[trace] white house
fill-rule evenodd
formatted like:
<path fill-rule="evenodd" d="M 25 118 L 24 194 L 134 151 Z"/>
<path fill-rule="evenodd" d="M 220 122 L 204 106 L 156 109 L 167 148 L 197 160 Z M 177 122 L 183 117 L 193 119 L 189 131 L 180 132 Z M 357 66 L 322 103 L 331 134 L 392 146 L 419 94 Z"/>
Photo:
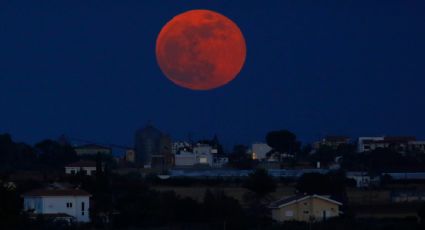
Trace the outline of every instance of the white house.
<path fill-rule="evenodd" d="M 213 165 L 211 165 L 215 168 L 220 168 L 224 166 L 229 163 L 229 158 L 227 157 L 221 156 L 217 156 L 213 158 Z"/>
<path fill-rule="evenodd" d="M 272 148 L 268 145 L 265 143 L 255 143 L 253 144 L 252 145 L 252 158 L 255 159 L 262 160 L 267 158 L 266 154 L 272 150 Z"/>
<path fill-rule="evenodd" d="M 90 204 L 89 200 L 91 195 L 87 192 L 83 190 L 77 189 L 36 189 L 38 190 L 33 190 L 23 195 L 24 201 L 24 211 L 30 212 L 34 214 L 40 214 L 49 216 L 56 215 L 63 218 L 65 216 L 71 216 L 75 221 L 80 222 L 89 222 L 89 212 Z"/>
<path fill-rule="evenodd" d="M 214 151 L 213 150 L 212 146 L 211 146 L 207 144 L 197 144 L 197 145 L 193 147 L 193 153 L 198 154 L 210 154 Z"/>
<path fill-rule="evenodd" d="M 383 141 L 385 137 L 384 136 L 380 136 L 378 137 L 359 137 L 358 140 L 357 151 L 360 153 L 368 151 L 370 151 L 370 148 L 369 143 L 374 142 Z"/>
<path fill-rule="evenodd" d="M 187 167 L 197 165 L 207 165 L 212 166 L 214 162 L 213 161 L 213 156 L 211 153 L 199 152 L 187 152 L 181 151 L 181 152 L 177 154 L 174 156 L 175 160 L 175 166 Z"/>
<path fill-rule="evenodd" d="M 360 188 L 364 188 L 368 187 L 372 185 L 378 185 L 380 181 L 380 177 L 378 176 L 370 176 L 368 172 L 358 171 L 350 171 L 346 173 L 346 176 L 347 178 L 355 180 L 356 184 L 356 187 Z"/>
<path fill-rule="evenodd" d="M 71 175 L 79 173 L 81 171 L 86 175 L 94 175 L 96 172 L 96 162 L 92 161 L 80 161 L 78 162 L 72 163 L 66 166 L 65 167 L 65 173 L 67 174 L 71 174 Z"/>

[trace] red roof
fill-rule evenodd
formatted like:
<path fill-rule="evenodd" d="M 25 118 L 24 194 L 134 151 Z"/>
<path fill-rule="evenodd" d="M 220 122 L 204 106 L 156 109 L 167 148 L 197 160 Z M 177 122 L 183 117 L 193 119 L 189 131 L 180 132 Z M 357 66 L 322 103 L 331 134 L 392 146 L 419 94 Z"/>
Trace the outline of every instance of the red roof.
<path fill-rule="evenodd" d="M 349 137 L 345 136 L 326 136 L 325 139 L 325 141 L 332 142 L 347 142 L 351 139 Z"/>
<path fill-rule="evenodd" d="M 397 144 L 406 143 L 410 141 L 415 141 L 416 139 L 415 137 L 407 136 L 398 136 L 400 137 L 394 136 L 390 136 L 388 137 L 384 137 L 384 140 L 366 140 L 362 142 L 365 144 Z"/>
<path fill-rule="evenodd" d="M 384 138 L 385 141 L 394 142 L 402 142 L 415 141 L 416 139 L 416 137 L 412 136 L 388 136 Z"/>
<path fill-rule="evenodd" d="M 83 190 L 79 189 L 38 189 L 27 192 L 23 195 L 26 196 L 37 196 L 35 197 L 44 196 L 91 196 L 91 194 Z"/>
<path fill-rule="evenodd" d="M 77 161 L 79 162 L 75 162 L 68 165 L 65 167 L 96 167 L 96 162 L 92 161 Z"/>

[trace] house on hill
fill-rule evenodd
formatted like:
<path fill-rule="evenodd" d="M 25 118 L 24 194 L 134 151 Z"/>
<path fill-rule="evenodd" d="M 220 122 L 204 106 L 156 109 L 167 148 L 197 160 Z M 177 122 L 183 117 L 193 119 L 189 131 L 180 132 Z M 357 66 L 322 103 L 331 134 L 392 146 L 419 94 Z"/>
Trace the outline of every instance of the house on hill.
<path fill-rule="evenodd" d="M 94 175 L 95 175 L 97 169 L 96 162 L 92 161 L 78 161 L 65 166 L 65 173 L 68 174 L 73 175 L 79 173 L 80 171 L 84 174 L 89 176 Z"/>
<path fill-rule="evenodd" d="M 86 155 L 90 155 L 93 156 L 98 154 L 107 155 L 112 155 L 112 150 L 111 148 L 95 144 L 88 144 L 84 145 L 78 146 L 74 148 L 75 151 L 78 156 Z"/>
<path fill-rule="evenodd" d="M 340 212 L 340 207 L 343 204 L 335 200 L 331 199 L 327 196 L 315 195 L 309 195 L 303 194 L 301 195 L 297 195 L 272 202 L 269 206 L 271 210 L 272 214 L 272 219 L 279 222 L 290 221 L 302 221 L 306 222 L 315 221 L 322 221 L 330 218 L 339 216 Z"/>

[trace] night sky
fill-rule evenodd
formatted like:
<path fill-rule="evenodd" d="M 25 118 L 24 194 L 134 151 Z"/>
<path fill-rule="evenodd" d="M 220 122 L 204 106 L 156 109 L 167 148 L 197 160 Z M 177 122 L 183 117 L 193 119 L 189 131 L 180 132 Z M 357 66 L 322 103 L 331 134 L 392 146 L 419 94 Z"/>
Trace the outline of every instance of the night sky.
<path fill-rule="evenodd" d="M 267 131 L 278 129 L 292 129 L 303 141 L 310 141 L 328 134 L 342 134 L 354 137 L 362 135 L 414 135 L 425 139 L 425 0 L 386 0 L 318 1 L 314 0 L 236 1 L 121 0 L 117 1 L 58 0 L 44 1 L 0 0 L 0 133 L 8 132 L 18 141 L 33 143 L 46 138 L 56 138 L 60 135 L 106 143 L 133 145 L 133 132 L 151 120 L 153 124 L 176 139 L 185 139 L 190 132 L 194 139 L 208 138 L 216 134 L 227 147 L 239 143 L 249 144 L 254 141 L 262 141 Z M 246 39 L 247 57 L 242 71 L 235 80 L 221 88 L 210 91 L 193 91 L 176 86 L 163 75 L 157 64 L 155 54 L 155 41 L 163 25 L 175 15 L 191 9 L 210 9 L 225 15 L 238 24 Z"/>

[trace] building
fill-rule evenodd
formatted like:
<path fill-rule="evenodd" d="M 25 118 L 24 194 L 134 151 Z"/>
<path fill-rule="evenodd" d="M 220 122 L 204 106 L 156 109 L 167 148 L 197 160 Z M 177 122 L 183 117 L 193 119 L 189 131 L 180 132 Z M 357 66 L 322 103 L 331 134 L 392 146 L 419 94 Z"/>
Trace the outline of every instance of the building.
<path fill-rule="evenodd" d="M 252 145 L 252 159 L 255 159 L 262 160 L 267 158 L 267 153 L 269 153 L 272 149 L 270 146 L 265 143 L 255 143 L 253 144 Z"/>
<path fill-rule="evenodd" d="M 356 183 L 356 187 L 359 188 L 366 188 L 371 186 L 372 185 L 376 186 L 380 184 L 380 176 L 370 176 L 368 172 L 360 171 L 350 171 L 346 173 L 346 177 L 349 179 L 353 179 Z"/>
<path fill-rule="evenodd" d="M 212 154 L 211 153 L 203 152 L 186 152 L 180 151 L 178 154 L 174 155 L 175 163 L 174 161 L 176 167 L 191 167 L 196 165 L 213 166 L 214 162 L 214 158 Z"/>
<path fill-rule="evenodd" d="M 317 151 L 320 147 L 325 146 L 332 147 L 330 148 L 336 149 L 341 145 L 345 144 L 349 144 L 351 140 L 349 137 L 345 136 L 327 136 L 322 139 L 323 140 L 318 141 L 313 144 L 313 150 L 315 150 Z"/>
<path fill-rule="evenodd" d="M 95 175 L 97 167 L 96 166 L 96 162 L 92 161 L 77 161 L 79 162 L 72 163 L 66 166 L 65 167 L 65 173 L 73 175 L 79 173 L 80 171 L 84 174 L 89 176 L 94 175 Z"/>
<path fill-rule="evenodd" d="M 166 141 L 160 139 L 163 138 L 163 134 L 151 124 L 149 124 L 143 128 L 136 131 L 135 136 L 135 159 L 137 164 L 147 167 L 151 167 L 153 162 L 153 157 L 156 158 L 161 155 L 161 151 L 164 149 L 163 144 Z M 154 159 L 154 163 L 156 163 L 158 159 Z M 170 149 L 171 152 L 171 146 Z"/>
<path fill-rule="evenodd" d="M 410 141 L 408 144 L 408 150 L 414 152 L 416 152 L 425 153 L 425 141 Z"/>
<path fill-rule="evenodd" d="M 151 167 L 155 168 L 159 168 L 165 170 L 172 166 L 174 163 L 174 158 L 171 152 L 172 150 L 172 145 L 171 136 L 162 134 L 160 137 L 159 142 L 159 152 L 151 155 Z"/>
<path fill-rule="evenodd" d="M 134 149 L 129 149 L 127 150 L 126 150 L 124 158 L 125 161 L 128 162 L 134 163 L 135 161 L 135 153 Z"/>
<path fill-rule="evenodd" d="M 110 155 L 112 154 L 112 150 L 111 148 L 95 144 L 89 144 L 80 146 L 74 148 L 75 151 L 78 156 L 87 155 L 94 155 L 101 154 Z"/>
<path fill-rule="evenodd" d="M 413 143 L 417 142 L 415 137 L 407 136 L 383 136 L 381 137 L 360 137 L 358 141 L 358 152 L 367 152 L 372 151 L 378 148 L 388 148 L 400 153 L 404 153 L 409 150 L 409 143 Z"/>
<path fill-rule="evenodd" d="M 358 138 L 357 151 L 360 153 L 368 151 L 370 151 L 370 146 L 368 146 L 369 143 L 379 141 L 383 141 L 384 139 L 384 137 L 382 136 L 378 137 L 360 137 Z"/>
<path fill-rule="evenodd" d="M 279 222 L 290 221 L 305 221 L 303 222 L 322 221 L 326 219 L 339 216 L 341 203 L 335 200 L 331 199 L 326 196 L 314 195 L 307 195 L 298 195 L 276 201 L 270 204 L 269 208 L 271 209 L 272 213 L 272 219 Z"/>
<path fill-rule="evenodd" d="M 392 191 L 391 194 L 391 198 L 392 202 L 397 203 L 401 203 L 416 202 L 421 203 L 425 202 L 425 191 L 423 190 L 402 190 L 398 191 Z"/>
<path fill-rule="evenodd" d="M 181 151 L 185 151 L 187 152 L 192 151 L 192 144 L 188 143 L 190 142 L 178 141 L 180 142 L 173 142 L 172 145 L 172 154 L 177 154 Z"/>
<path fill-rule="evenodd" d="M 89 214 L 90 204 L 89 200 L 91 195 L 87 192 L 83 190 L 77 189 L 36 189 L 38 190 L 33 190 L 23 195 L 24 203 L 24 210 L 32 214 L 39 215 L 54 216 L 58 218 L 65 219 L 69 219 L 66 217 L 71 216 L 71 219 L 79 222 L 90 222 Z"/>
<path fill-rule="evenodd" d="M 196 154 L 211 154 L 213 153 L 213 149 L 212 146 L 211 146 L 207 144 L 201 144 L 199 143 L 193 147 L 193 153 Z M 214 153 L 216 153 L 216 150 L 214 150 Z"/>
<path fill-rule="evenodd" d="M 213 162 L 212 167 L 217 168 L 221 168 L 225 166 L 225 165 L 229 163 L 229 159 L 228 157 L 220 156 L 217 156 L 213 157 Z"/>

